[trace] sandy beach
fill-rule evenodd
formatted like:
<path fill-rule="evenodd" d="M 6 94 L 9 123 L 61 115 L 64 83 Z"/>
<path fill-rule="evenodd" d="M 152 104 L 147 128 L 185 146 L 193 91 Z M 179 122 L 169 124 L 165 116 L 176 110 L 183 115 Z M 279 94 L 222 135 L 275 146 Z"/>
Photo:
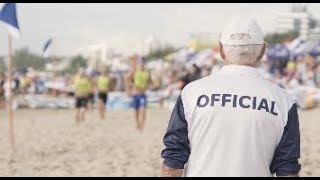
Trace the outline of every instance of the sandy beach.
<path fill-rule="evenodd" d="M 158 176 L 161 162 L 160 154 L 163 147 L 162 142 L 162 137 L 166 129 L 170 113 L 169 111 L 160 109 L 149 109 L 145 132 L 142 134 L 135 130 L 135 124 L 131 110 L 118 110 L 110 111 L 107 120 L 101 121 L 98 116 L 96 110 L 89 112 L 86 122 L 77 128 L 74 121 L 74 110 L 17 110 L 15 113 L 15 123 L 16 145 L 14 153 L 10 149 L 7 117 L 5 111 L 1 110 L 0 115 L 0 176 Z M 320 123 L 319 119 L 320 109 L 308 111 L 300 112 L 302 155 L 301 161 L 303 168 L 300 176 L 320 176 Z"/>

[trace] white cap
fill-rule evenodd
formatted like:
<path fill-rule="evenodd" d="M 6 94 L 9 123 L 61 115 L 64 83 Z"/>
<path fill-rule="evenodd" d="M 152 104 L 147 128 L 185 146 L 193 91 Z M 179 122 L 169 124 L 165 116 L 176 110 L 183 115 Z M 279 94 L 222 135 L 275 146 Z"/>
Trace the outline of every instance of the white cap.
<path fill-rule="evenodd" d="M 234 20 L 227 26 L 222 35 L 220 40 L 223 45 L 228 45 L 232 46 L 243 45 L 258 44 L 262 44 L 264 43 L 262 30 L 255 20 L 244 21 L 238 20 Z M 235 37 L 236 34 L 241 34 L 244 36 L 237 36 Z"/>

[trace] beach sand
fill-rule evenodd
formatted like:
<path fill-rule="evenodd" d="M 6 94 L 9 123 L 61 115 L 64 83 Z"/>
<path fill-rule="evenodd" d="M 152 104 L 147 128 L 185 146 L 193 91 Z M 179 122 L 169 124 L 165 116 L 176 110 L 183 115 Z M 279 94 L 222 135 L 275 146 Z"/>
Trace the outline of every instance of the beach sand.
<path fill-rule="evenodd" d="M 145 132 L 141 133 L 137 132 L 131 110 L 116 110 L 108 112 L 108 119 L 104 121 L 100 121 L 96 110 L 89 112 L 86 121 L 78 128 L 74 121 L 74 110 L 19 110 L 15 111 L 15 131 L 16 137 L 15 150 L 12 152 L 10 148 L 7 116 L 5 111 L 0 110 L 0 176 L 158 176 L 161 162 L 160 154 L 163 148 L 162 139 L 170 116 L 170 112 L 166 110 L 156 109 L 149 109 Z M 300 112 L 301 120 L 301 128 L 302 156 L 301 161 L 303 168 L 300 176 L 320 176 L 320 135 L 320 109 L 316 110 Z"/>

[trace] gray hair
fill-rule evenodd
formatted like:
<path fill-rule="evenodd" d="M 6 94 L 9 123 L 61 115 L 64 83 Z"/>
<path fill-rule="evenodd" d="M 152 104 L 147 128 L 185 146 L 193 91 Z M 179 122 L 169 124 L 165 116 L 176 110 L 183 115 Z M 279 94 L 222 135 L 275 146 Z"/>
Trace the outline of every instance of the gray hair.
<path fill-rule="evenodd" d="M 228 64 L 232 64 L 245 65 L 254 66 L 260 53 L 262 49 L 263 45 L 258 45 L 254 44 L 252 45 L 223 45 L 224 52 L 225 56 L 225 59 Z M 237 33 L 239 34 L 234 34 L 229 38 L 236 40 L 244 40 L 252 38 L 246 34 L 242 33 Z"/>
<path fill-rule="evenodd" d="M 257 61 L 257 57 L 258 57 L 262 49 L 263 45 L 247 45 L 235 46 L 223 45 L 223 48 L 225 56 L 225 60 L 228 64 L 232 64 L 245 65 L 253 66 L 255 65 Z"/>

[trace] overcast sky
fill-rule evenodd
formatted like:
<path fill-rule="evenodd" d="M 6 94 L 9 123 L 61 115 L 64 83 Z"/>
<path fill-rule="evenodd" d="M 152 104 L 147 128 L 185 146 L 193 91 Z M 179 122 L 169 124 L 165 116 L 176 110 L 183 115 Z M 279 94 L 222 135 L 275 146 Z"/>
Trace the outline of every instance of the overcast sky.
<path fill-rule="evenodd" d="M 22 36 L 19 40 L 14 40 L 14 49 L 27 45 L 32 52 L 40 53 L 45 42 L 50 37 L 55 37 L 52 53 L 62 55 L 69 55 L 80 49 L 96 43 L 105 42 L 111 47 L 125 53 L 131 53 L 149 37 L 154 34 L 162 40 L 168 42 L 178 45 L 184 43 L 190 33 L 205 32 L 210 32 L 218 36 L 227 22 L 233 17 L 239 16 L 257 19 L 264 32 L 270 32 L 275 30 L 275 11 L 286 11 L 290 9 L 291 4 L 244 4 L 207 4 L 203 3 L 195 4 L 156 4 L 152 3 L 148 4 L 125 4 L 121 3 L 117 4 L 90 4 L 86 3 L 82 4 L 38 3 L 17 3 L 17 10 Z M 7 54 L 7 35 L 5 30 L 2 25 L 0 28 L 0 55 Z M 318 17 L 320 14 L 320 4 L 313 4 L 308 5 L 311 13 Z M 0 3 L 1 8 L 4 3 Z"/>

